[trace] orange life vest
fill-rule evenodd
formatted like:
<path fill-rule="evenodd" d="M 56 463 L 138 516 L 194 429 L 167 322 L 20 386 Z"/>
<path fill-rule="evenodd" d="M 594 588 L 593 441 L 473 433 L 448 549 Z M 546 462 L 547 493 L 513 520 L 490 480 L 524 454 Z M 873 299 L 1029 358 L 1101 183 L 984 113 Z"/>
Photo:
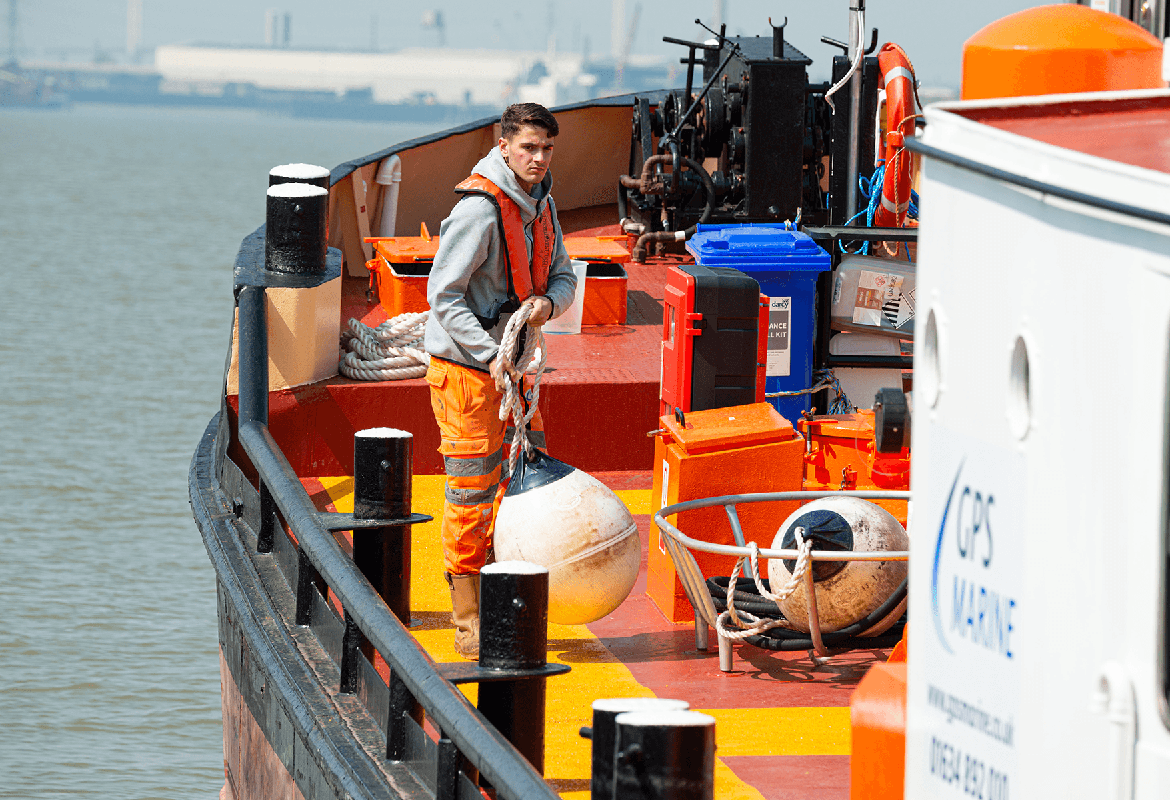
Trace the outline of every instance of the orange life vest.
<path fill-rule="evenodd" d="M 528 257 L 528 250 L 520 208 L 506 193 L 490 180 L 478 174 L 473 174 L 454 188 L 457 193 L 465 195 L 482 195 L 492 201 L 496 207 L 505 258 L 509 266 L 508 273 L 509 299 L 519 307 L 519 303 L 534 295 L 543 295 L 547 290 L 549 272 L 554 253 L 555 241 L 555 227 L 549 201 L 544 202 L 542 210 L 532 224 L 533 241 L 531 262 Z M 504 310 L 515 311 L 507 306 Z"/>

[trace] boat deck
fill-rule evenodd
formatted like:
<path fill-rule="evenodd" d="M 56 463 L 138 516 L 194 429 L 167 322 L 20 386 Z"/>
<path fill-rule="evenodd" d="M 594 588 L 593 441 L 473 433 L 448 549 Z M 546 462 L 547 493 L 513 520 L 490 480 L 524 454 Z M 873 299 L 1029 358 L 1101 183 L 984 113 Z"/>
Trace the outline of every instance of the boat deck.
<path fill-rule="evenodd" d="M 640 577 L 628 599 L 611 615 L 587 626 L 549 625 L 549 661 L 571 665 L 570 674 L 549 679 L 545 775 L 564 798 L 588 798 L 591 743 L 578 735 L 580 727 L 591 724 L 591 702 L 598 698 L 652 696 L 680 699 L 717 719 L 716 797 L 779 800 L 848 798 L 849 790 L 850 723 L 848 705 L 852 691 L 872 663 L 885 660 L 888 650 L 859 650 L 833 657 L 829 663 L 817 667 L 805 653 L 766 652 L 749 645 L 736 645 L 732 673 L 719 672 L 714 631 L 709 652 L 696 651 L 692 624 L 670 624 L 645 593 L 647 539 L 651 524 L 650 475 L 648 471 L 598 474 L 633 511 L 642 539 L 643 561 Z M 449 594 L 443 577 L 438 521 L 412 529 L 411 631 L 437 662 L 461 661 L 454 651 Z M 302 481 L 320 510 L 352 511 L 353 481 L 349 477 L 321 477 Z M 441 517 L 444 476 L 415 476 L 413 489 L 414 511 Z M 460 686 L 473 703 L 476 686 Z"/>

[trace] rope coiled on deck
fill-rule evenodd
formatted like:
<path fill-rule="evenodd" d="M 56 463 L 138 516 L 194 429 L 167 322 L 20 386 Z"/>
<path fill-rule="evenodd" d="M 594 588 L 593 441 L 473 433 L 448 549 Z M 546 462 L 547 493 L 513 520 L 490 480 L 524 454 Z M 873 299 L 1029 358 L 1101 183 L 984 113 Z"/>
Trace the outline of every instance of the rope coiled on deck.
<path fill-rule="evenodd" d="M 429 365 L 430 357 L 422 348 L 425 325 L 429 312 L 403 313 L 372 329 L 353 317 L 349 321 L 349 330 L 343 335 L 343 345 L 347 351 L 339 365 L 339 371 L 348 378 L 367 381 L 398 380 L 423 377 Z"/>

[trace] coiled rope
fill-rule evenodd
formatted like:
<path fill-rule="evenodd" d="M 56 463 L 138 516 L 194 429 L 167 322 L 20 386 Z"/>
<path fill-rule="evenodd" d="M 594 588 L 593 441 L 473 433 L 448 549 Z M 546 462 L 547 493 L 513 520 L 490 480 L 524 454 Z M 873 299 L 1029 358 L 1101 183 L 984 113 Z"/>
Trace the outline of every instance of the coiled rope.
<path fill-rule="evenodd" d="M 771 619 L 757 616 L 746 611 L 736 609 L 734 605 L 735 586 L 741 569 L 746 573 L 745 562 L 750 562 L 751 576 L 761 596 L 776 603 L 779 610 L 779 603 L 785 600 L 799 588 L 810 565 L 812 539 L 804 540 L 804 528 L 797 526 L 794 530 L 798 554 L 792 575 L 787 583 L 776 593 L 772 593 L 764 586 L 759 574 L 758 556 L 759 548 L 755 542 L 747 542 L 751 554 L 738 559 L 729 580 L 727 592 L 727 609 L 717 617 L 716 626 L 718 635 L 726 639 L 737 640 L 759 635 L 774 628 L 781 627 L 792 628 L 792 624 L 784 618 Z M 731 628 L 728 624 L 729 620 L 739 627 Z"/>
<path fill-rule="evenodd" d="M 500 408 L 499 419 L 504 420 L 511 416 L 514 432 L 509 455 L 509 476 L 515 473 L 521 451 L 528 457 L 533 451 L 527 437 L 527 427 L 537 409 L 540 384 L 546 361 L 545 341 L 541 327 L 526 325 L 533 312 L 534 298 L 529 298 L 513 313 L 505 327 L 497 357 L 501 360 L 502 372 L 502 386 L 498 386 L 504 395 Z M 526 395 L 523 391 L 523 378 L 526 373 L 533 373 L 532 388 Z M 527 326 L 528 331 L 525 337 L 523 351 L 517 354 L 519 339 Z"/>
<path fill-rule="evenodd" d="M 431 358 L 422 348 L 424 330 L 429 311 L 401 314 L 372 329 L 353 317 L 349 321 L 349 329 L 342 339 L 347 351 L 339 365 L 339 371 L 348 378 L 368 381 L 409 379 L 425 376 Z"/>

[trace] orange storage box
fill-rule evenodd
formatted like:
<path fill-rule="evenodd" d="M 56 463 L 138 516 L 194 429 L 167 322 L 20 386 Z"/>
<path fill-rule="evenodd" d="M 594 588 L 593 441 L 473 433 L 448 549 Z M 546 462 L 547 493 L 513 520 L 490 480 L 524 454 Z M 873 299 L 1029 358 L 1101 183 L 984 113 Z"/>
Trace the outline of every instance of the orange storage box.
<path fill-rule="evenodd" d="M 375 283 L 380 303 L 388 316 L 392 318 L 404 313 L 425 311 L 429 309 L 426 297 L 426 286 L 439 241 L 438 237 L 430 237 L 424 226 L 422 237 L 372 237 L 366 240 L 374 246 L 375 258 L 366 264 L 371 276 L 371 282 Z"/>
<path fill-rule="evenodd" d="M 371 237 L 366 240 L 374 246 L 376 257 L 367 264 L 381 304 L 390 318 L 403 313 L 426 311 L 429 307 L 426 298 L 426 286 L 440 238 L 427 235 L 424 228 L 424 237 Z M 571 258 L 586 261 L 587 265 L 582 325 L 623 325 L 627 318 L 627 289 L 628 277 L 622 264 L 628 260 L 629 254 L 622 244 L 624 237 L 565 237 L 566 251 Z"/>
<path fill-rule="evenodd" d="M 797 427 L 810 443 L 805 455 L 803 489 L 811 491 L 864 490 L 909 490 L 910 456 L 908 447 L 897 453 L 877 453 L 875 442 L 875 416 L 871 409 L 849 414 L 814 416 L 798 420 Z M 907 525 L 907 502 L 899 500 L 873 500 L 896 517 L 903 526 Z"/>
<path fill-rule="evenodd" d="M 566 250 L 571 259 L 586 261 L 587 265 L 582 315 L 582 325 L 625 325 L 627 318 L 627 296 L 628 276 L 622 264 L 629 261 L 629 254 L 622 243 L 626 240 L 625 236 L 615 237 L 568 237 L 564 239 Z"/>
<path fill-rule="evenodd" d="M 672 415 L 660 418 L 663 431 L 656 439 L 652 495 L 653 514 L 666 505 L 699 498 L 759 492 L 795 491 L 800 489 L 805 441 L 768 402 L 697 411 L 685 414 L 682 423 Z M 675 623 L 693 620 L 693 612 L 662 538 L 663 534 L 655 527 L 651 532 L 648 559 L 647 593 L 666 617 Z M 782 521 L 801 504 L 797 501 L 743 504 L 736 508 L 746 539 L 769 548 Z M 684 535 L 720 544 L 735 544 L 730 524 L 722 506 L 684 512 L 671 521 Z M 705 577 L 730 575 L 735 558 L 691 551 Z"/>

